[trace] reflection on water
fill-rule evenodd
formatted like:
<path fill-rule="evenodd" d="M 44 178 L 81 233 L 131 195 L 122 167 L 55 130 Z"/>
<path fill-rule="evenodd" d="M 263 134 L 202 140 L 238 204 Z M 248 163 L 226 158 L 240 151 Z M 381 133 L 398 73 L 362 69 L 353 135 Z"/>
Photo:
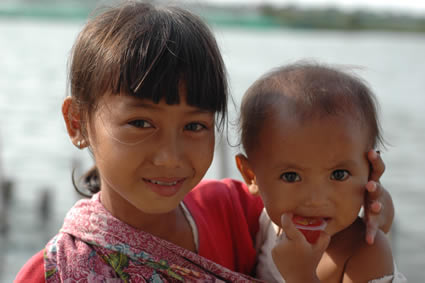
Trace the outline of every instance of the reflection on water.
<path fill-rule="evenodd" d="M 60 105 L 65 96 L 66 60 L 75 37 L 83 22 L 36 22 L 9 20 L 0 20 L 0 34 L 7 39 L 0 47 L 0 116 L 1 156 L 5 175 L 14 181 L 13 194 L 8 212 L 10 228 L 7 235 L 0 236 L 0 282 L 11 282 L 22 264 L 34 253 L 41 249 L 45 243 L 59 228 L 65 213 L 77 198 L 71 183 L 71 169 L 76 162 L 80 162 L 79 173 L 91 166 L 90 156 L 77 150 L 69 142 L 60 114 Z M 324 62 L 360 66 L 359 74 L 366 78 L 376 92 L 381 103 L 384 134 L 391 145 L 383 154 L 388 168 L 382 181 L 391 192 L 396 208 L 396 219 L 393 235 L 393 249 L 399 268 L 411 282 L 420 282 L 424 275 L 423 266 L 425 259 L 425 223 L 422 218 L 425 213 L 423 203 L 425 192 L 422 188 L 425 156 L 425 94 L 424 68 L 425 64 L 425 37 L 420 34 L 313 32 L 304 31 L 215 29 L 229 71 L 231 88 L 237 106 L 244 91 L 257 77 L 274 66 L 303 58 L 314 58 Z M 228 176 L 241 179 L 233 163 L 232 155 L 236 152 L 235 148 L 219 149 L 227 153 L 224 160 L 216 159 L 207 175 L 211 178 Z M 52 210 L 48 221 L 41 221 L 46 215 L 48 209 Z"/>

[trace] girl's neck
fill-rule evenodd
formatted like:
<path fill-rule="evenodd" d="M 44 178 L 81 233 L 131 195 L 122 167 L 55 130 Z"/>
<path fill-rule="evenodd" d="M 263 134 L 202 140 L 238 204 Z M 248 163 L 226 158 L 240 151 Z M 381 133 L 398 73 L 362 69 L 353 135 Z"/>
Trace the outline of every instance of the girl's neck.
<path fill-rule="evenodd" d="M 195 240 L 194 240 L 191 227 L 183 212 L 182 208 L 179 206 L 173 210 L 166 213 L 154 214 L 145 213 L 128 203 L 121 205 L 118 203 L 125 200 L 117 196 L 112 203 L 110 200 L 110 195 L 101 193 L 100 200 L 103 205 L 114 217 L 127 224 L 135 228 L 151 234 L 157 237 L 168 241 L 184 248 L 195 251 Z"/>

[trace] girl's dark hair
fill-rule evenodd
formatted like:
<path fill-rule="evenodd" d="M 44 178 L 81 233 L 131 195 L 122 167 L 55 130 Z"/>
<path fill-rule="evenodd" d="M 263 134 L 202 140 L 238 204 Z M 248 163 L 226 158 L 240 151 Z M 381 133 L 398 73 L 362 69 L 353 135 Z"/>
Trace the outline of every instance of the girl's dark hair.
<path fill-rule="evenodd" d="M 107 9 L 88 21 L 76 40 L 70 57 L 69 84 L 70 93 L 82 119 L 90 119 L 90 115 L 96 111 L 97 103 L 104 94 L 127 95 L 152 100 L 155 104 L 164 99 L 167 104 L 178 104 L 180 99 L 179 92 L 179 83 L 184 83 L 187 91 L 185 99 L 188 104 L 217 114 L 217 125 L 219 129 L 226 123 L 228 89 L 226 71 L 216 40 L 207 25 L 198 17 L 186 10 L 176 7 L 162 7 L 130 0 L 117 7 Z M 97 169 L 93 168 L 83 178 L 84 187 L 91 193 L 99 192 L 100 187 Z"/>
<path fill-rule="evenodd" d="M 375 147 L 379 145 L 384 146 L 384 142 L 378 116 L 378 103 L 375 96 L 364 81 L 354 74 L 336 68 L 313 62 L 302 61 L 278 68 L 266 74 L 255 82 L 247 91 L 242 100 L 241 111 L 239 120 L 241 143 L 246 153 L 253 149 L 259 141 L 260 130 L 265 120 L 275 113 L 277 102 L 290 103 L 290 109 L 298 119 L 304 121 L 316 115 L 320 117 L 331 116 L 348 116 L 361 122 L 369 132 L 369 137 L 370 146 Z"/>

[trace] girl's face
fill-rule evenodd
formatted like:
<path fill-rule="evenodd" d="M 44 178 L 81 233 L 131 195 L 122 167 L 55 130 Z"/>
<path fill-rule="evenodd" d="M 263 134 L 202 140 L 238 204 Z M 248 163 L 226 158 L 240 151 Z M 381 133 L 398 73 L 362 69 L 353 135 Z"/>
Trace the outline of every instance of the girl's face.
<path fill-rule="evenodd" d="M 176 209 L 187 193 L 197 185 L 208 169 L 212 161 L 214 149 L 214 114 L 186 104 L 184 92 L 180 91 L 181 97 L 179 105 L 167 105 L 163 100 L 156 104 L 149 100 L 139 99 L 128 96 L 106 95 L 102 98 L 96 111 L 91 117 L 87 130 L 90 144 L 101 179 L 101 201 L 113 215 L 129 223 L 137 223 L 137 218 L 142 214 L 159 214 L 171 212 Z"/>
<path fill-rule="evenodd" d="M 366 156 L 368 149 L 367 130 L 361 128 L 357 121 L 351 121 L 342 117 L 330 117 L 300 122 L 289 114 L 277 113 L 265 121 L 261 129 L 257 147 L 250 152 L 248 158 L 243 161 L 245 166 L 252 170 L 266 209 L 273 222 L 280 226 L 280 218 L 283 213 L 292 213 L 296 216 L 321 219 L 327 222 L 326 232 L 332 235 L 349 226 L 356 218 L 363 203 L 364 187 L 368 180 L 369 166 Z"/>

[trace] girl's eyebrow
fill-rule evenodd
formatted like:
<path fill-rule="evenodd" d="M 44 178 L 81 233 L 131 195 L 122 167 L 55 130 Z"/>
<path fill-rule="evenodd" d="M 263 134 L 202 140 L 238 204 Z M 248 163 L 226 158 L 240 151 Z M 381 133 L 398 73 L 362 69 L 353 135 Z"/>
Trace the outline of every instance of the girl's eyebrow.
<path fill-rule="evenodd" d="M 158 105 L 157 107 L 154 103 L 147 103 L 140 101 L 130 101 L 128 102 L 124 102 L 124 105 L 130 108 L 137 108 L 154 109 L 152 110 L 158 109 Z"/>
<path fill-rule="evenodd" d="M 124 96 L 122 100 L 119 102 L 121 102 L 123 106 L 134 108 L 145 108 L 150 109 L 150 108 L 154 109 L 157 108 L 156 104 L 153 102 L 147 99 L 142 99 L 128 96 Z"/>

